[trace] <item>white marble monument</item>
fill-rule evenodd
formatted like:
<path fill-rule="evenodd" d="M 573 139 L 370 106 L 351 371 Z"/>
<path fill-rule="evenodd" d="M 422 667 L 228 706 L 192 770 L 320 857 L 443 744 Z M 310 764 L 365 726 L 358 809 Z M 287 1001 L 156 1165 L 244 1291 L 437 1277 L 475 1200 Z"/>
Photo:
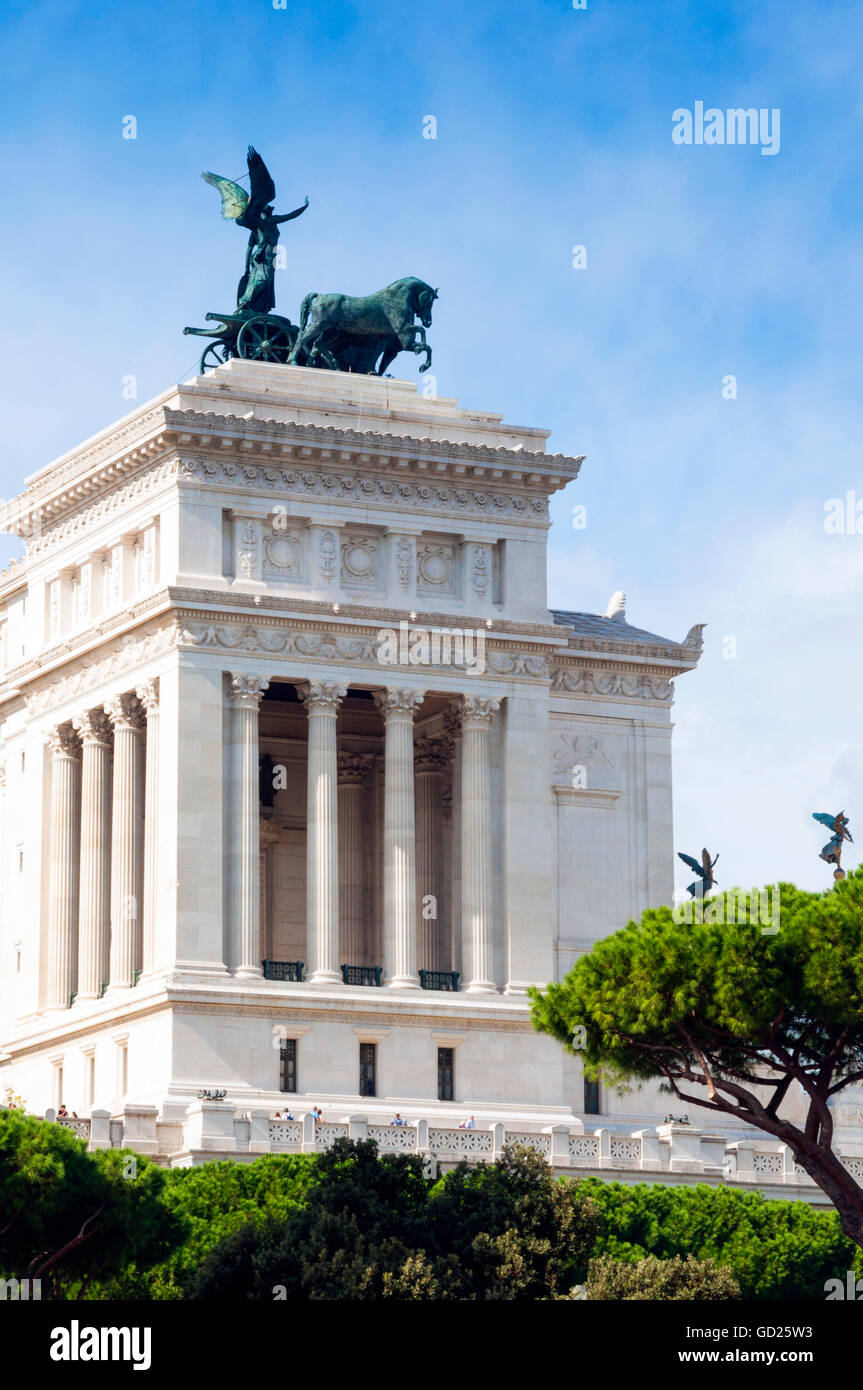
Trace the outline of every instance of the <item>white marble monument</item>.
<path fill-rule="evenodd" d="M 447 1133 L 454 1153 L 492 1154 L 508 1134 L 525 1133 L 554 1160 L 673 1169 L 673 1126 L 661 1125 L 669 1102 L 650 1089 L 619 1098 L 584 1086 L 579 1062 L 530 1028 L 527 987 L 560 977 L 593 942 L 672 894 L 671 708 L 674 679 L 697 664 L 701 629 L 675 642 L 629 624 L 620 597 L 605 615 L 549 611 L 545 592 L 549 496 L 577 478 L 581 459 L 545 453 L 546 433 L 423 395 L 408 382 L 234 360 L 158 397 L 31 477 L 3 521 L 28 549 L 1 577 L 0 760 L 3 768 L 0 1077 L 37 1113 L 62 1103 L 90 1121 L 91 1144 L 126 1140 L 173 1163 L 324 1142 L 301 1116 L 319 1103 L 333 1134 L 377 1131 L 402 1148 Z M 704 1136 L 702 1170 L 721 1175 L 725 1140 Z M 404 1140 L 388 1129 L 396 1110 L 409 1121 Z M 694 1137 L 677 1154 L 685 1172 Z"/>

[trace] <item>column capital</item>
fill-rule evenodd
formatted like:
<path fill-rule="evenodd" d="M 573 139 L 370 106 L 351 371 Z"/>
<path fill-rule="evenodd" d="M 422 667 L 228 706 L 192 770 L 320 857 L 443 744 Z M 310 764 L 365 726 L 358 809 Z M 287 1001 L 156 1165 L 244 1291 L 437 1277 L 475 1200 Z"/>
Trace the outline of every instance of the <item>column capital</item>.
<path fill-rule="evenodd" d="M 147 680 L 137 687 L 135 693 L 147 716 L 158 713 L 159 707 L 159 678 L 155 677 Z"/>
<path fill-rule="evenodd" d="M 100 744 L 109 746 L 112 738 L 112 725 L 109 717 L 102 708 L 95 708 L 86 711 L 72 720 L 73 726 L 84 745 Z"/>
<path fill-rule="evenodd" d="M 393 718 L 406 718 L 412 720 L 416 710 L 421 706 L 426 692 L 404 687 L 388 687 L 383 690 L 374 692 L 374 703 L 386 719 Z"/>
<path fill-rule="evenodd" d="M 228 694 L 229 701 L 236 708 L 258 709 L 264 692 L 269 687 L 269 679 L 261 676 L 251 675 L 240 672 L 230 672 L 230 688 Z"/>
<path fill-rule="evenodd" d="M 416 741 L 414 749 L 415 769 L 416 773 L 442 773 L 448 764 L 448 750 L 444 740 L 432 738 L 423 738 Z"/>
<path fill-rule="evenodd" d="M 462 701 L 462 727 L 469 723 L 475 727 L 486 727 L 490 725 L 494 715 L 500 708 L 500 698 L 466 695 Z"/>
<path fill-rule="evenodd" d="M 326 712 L 335 715 L 339 705 L 346 695 L 347 691 L 346 685 L 315 680 L 310 680 L 297 687 L 299 696 L 309 713 L 316 712 Z"/>
<path fill-rule="evenodd" d="M 358 785 L 362 784 L 373 761 L 374 755 L 351 752 L 342 750 L 337 753 L 337 763 L 338 781 L 340 785 Z"/>
<path fill-rule="evenodd" d="M 46 743 L 54 759 L 65 759 L 76 761 L 81 758 L 81 742 L 77 733 L 70 724 L 55 726 L 46 736 Z"/>
<path fill-rule="evenodd" d="M 104 702 L 104 710 L 109 717 L 115 729 L 120 728 L 132 729 L 137 731 L 143 729 L 145 720 L 143 710 L 140 703 L 134 693 L 126 692 L 120 695 L 110 698 Z"/>

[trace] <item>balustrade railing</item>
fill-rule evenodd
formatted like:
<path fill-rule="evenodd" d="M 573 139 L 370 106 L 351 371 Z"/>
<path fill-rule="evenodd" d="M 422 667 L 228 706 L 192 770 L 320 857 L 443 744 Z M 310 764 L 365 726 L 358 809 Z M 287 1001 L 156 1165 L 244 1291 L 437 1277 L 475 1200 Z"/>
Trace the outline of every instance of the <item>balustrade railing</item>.
<path fill-rule="evenodd" d="M 422 989 L 457 992 L 460 973 L 455 971 L 443 971 L 420 969 L 418 973 Z"/>
<path fill-rule="evenodd" d="M 263 973 L 266 980 L 297 982 L 303 982 L 304 961 L 285 961 L 265 959 L 262 962 Z"/>
<path fill-rule="evenodd" d="M 363 966 L 343 964 L 341 968 L 343 981 L 346 985 L 353 985 L 379 987 L 382 985 L 382 978 L 383 968 L 379 966 Z"/>

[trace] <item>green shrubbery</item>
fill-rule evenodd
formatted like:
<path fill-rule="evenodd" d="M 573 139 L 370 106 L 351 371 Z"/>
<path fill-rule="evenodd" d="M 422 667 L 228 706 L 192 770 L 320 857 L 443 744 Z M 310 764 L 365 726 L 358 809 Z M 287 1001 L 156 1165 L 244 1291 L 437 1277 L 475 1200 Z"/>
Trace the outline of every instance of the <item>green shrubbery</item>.
<path fill-rule="evenodd" d="M 728 1301 L 740 1298 L 740 1287 L 729 1269 L 718 1266 L 711 1260 L 699 1260 L 690 1255 L 659 1259 L 651 1254 L 631 1264 L 605 1255 L 591 1261 L 586 1284 L 587 1300 L 634 1301 Z"/>
<path fill-rule="evenodd" d="M 823 1299 L 826 1280 L 844 1277 L 858 1251 L 841 1232 L 836 1213 L 720 1187 L 606 1183 L 598 1179 L 556 1179 L 545 1161 L 530 1148 L 510 1149 L 496 1163 L 458 1166 L 437 1180 L 426 1179 L 419 1156 L 377 1153 L 374 1143 L 342 1140 L 320 1155 L 263 1156 L 248 1163 L 222 1162 L 167 1172 L 140 1156 L 116 1149 L 90 1155 L 68 1128 L 0 1109 L 0 1277 L 42 1278 L 44 1297 L 233 1300 L 554 1300 L 584 1297 L 592 1299 Z"/>
<path fill-rule="evenodd" d="M 700 1184 L 675 1187 L 658 1184 L 619 1184 L 588 1178 L 579 1185 L 599 1206 L 603 1220 L 596 1251 L 630 1263 L 653 1254 L 663 1261 L 685 1253 L 729 1267 L 738 1282 L 742 1299 L 823 1299 L 825 1280 L 851 1268 L 859 1251 L 843 1234 L 834 1211 L 816 1210 L 804 1202 L 771 1200 L 759 1194 Z"/>

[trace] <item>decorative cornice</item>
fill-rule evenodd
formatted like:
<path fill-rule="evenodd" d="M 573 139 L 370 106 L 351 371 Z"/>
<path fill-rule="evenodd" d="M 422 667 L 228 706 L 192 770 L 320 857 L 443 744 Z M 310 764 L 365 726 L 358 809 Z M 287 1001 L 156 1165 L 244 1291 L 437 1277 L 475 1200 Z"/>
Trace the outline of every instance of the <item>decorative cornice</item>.
<path fill-rule="evenodd" d="M 460 464 L 467 462 L 475 468 L 507 466 L 521 475 L 539 481 L 539 474 L 548 474 L 558 488 L 577 476 L 584 457 L 440 439 L 419 438 L 410 435 L 358 430 L 225 414 L 218 412 L 179 411 L 164 409 L 165 427 L 179 434 L 182 442 L 197 435 L 280 441 L 289 448 L 295 443 L 301 447 L 358 452 L 360 456 L 374 452 L 392 457 L 407 455 L 418 460 L 431 460 L 438 464 L 449 462 Z"/>
<path fill-rule="evenodd" d="M 364 472 L 333 472 L 311 465 L 295 468 L 230 458 L 198 458 L 185 456 L 181 461 L 180 477 L 219 486 L 250 488 L 280 495 L 288 493 L 294 498 L 305 498 L 359 505 L 363 508 L 373 505 L 397 508 L 403 515 L 405 507 L 429 512 L 435 516 L 515 519 L 545 527 L 548 522 L 547 494 L 540 498 L 524 493 L 467 486 L 436 481 L 377 475 L 381 462 L 371 458 Z"/>
<path fill-rule="evenodd" d="M 160 404 L 122 425 L 106 430 L 91 446 L 72 452 L 31 478 L 25 493 L 9 502 L 4 511 L 4 528 L 23 536 L 44 531 L 56 518 L 80 509 L 85 498 L 115 485 L 126 474 L 154 464 L 168 450 L 191 443 L 224 451 L 236 445 L 250 453 L 234 474 L 229 460 L 223 481 L 238 480 L 242 486 L 289 487 L 265 457 L 278 447 L 280 460 L 339 457 L 339 462 L 422 472 L 432 464 L 437 477 L 450 475 L 460 481 L 467 476 L 514 483 L 523 491 L 508 498 L 497 492 L 477 494 L 476 510 L 491 515 L 525 511 L 526 518 L 547 517 L 547 497 L 577 476 L 584 456 L 552 455 L 537 451 L 324 426 L 192 410 L 173 410 Z M 193 475 L 212 478 L 221 465 L 203 457 L 185 461 Z M 458 489 L 466 495 L 453 503 L 456 513 L 471 505 L 470 489 Z M 256 454 L 265 456 L 262 467 L 251 461 Z M 421 493 L 417 501 L 437 505 Z M 344 495 L 350 498 L 352 487 L 348 481 Z M 543 491 L 541 500 L 529 494 Z"/>

